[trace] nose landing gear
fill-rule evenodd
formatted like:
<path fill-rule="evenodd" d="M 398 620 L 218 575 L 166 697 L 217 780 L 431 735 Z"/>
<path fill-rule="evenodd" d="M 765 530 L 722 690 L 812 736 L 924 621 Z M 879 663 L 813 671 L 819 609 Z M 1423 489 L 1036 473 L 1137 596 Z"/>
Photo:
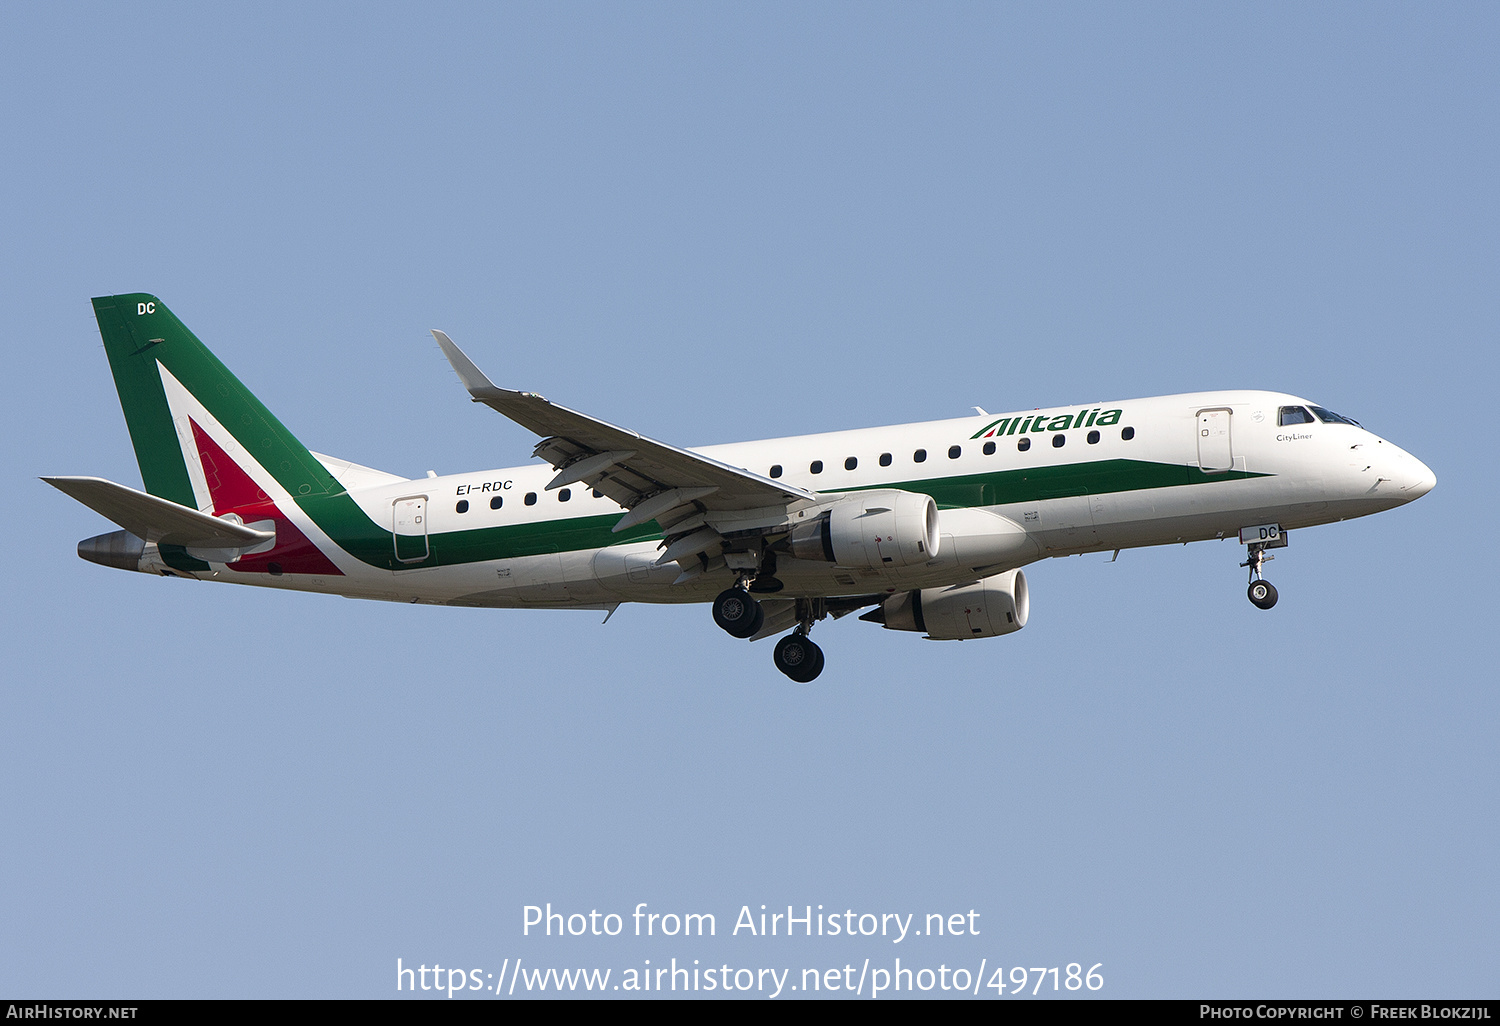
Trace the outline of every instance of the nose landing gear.
<path fill-rule="evenodd" d="M 1278 598 L 1277 589 L 1262 578 L 1263 564 L 1275 557 L 1267 554 L 1266 549 L 1287 547 L 1288 541 L 1287 534 L 1278 524 L 1273 523 L 1240 528 L 1239 533 L 1240 542 L 1248 547 L 1248 559 L 1239 566 L 1249 568 L 1249 585 L 1246 593 L 1251 603 L 1263 610 L 1268 610 L 1276 604 Z"/>
<path fill-rule="evenodd" d="M 1266 546 L 1259 542 L 1250 542 L 1249 547 L 1249 558 L 1240 566 L 1250 568 L 1250 581 L 1247 592 L 1248 600 L 1260 609 L 1267 610 L 1273 607 L 1278 599 L 1278 593 L 1274 586 L 1262 578 L 1263 563 L 1276 558 L 1265 553 Z"/>

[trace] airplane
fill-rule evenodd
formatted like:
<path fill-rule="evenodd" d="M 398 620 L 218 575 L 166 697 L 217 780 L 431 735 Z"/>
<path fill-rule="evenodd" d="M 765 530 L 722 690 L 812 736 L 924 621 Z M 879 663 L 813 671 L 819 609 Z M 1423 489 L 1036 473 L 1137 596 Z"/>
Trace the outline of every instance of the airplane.
<path fill-rule="evenodd" d="M 1234 537 L 1246 548 L 1250 602 L 1269 611 L 1279 596 L 1262 571 L 1293 530 L 1368 515 L 1410 502 L 1434 488 L 1436 477 L 1420 460 L 1345 417 L 1294 395 L 1254 390 L 1204 392 L 1016 412 L 826 433 L 687 449 L 652 439 L 526 393 L 496 386 L 441 330 L 431 333 L 471 397 L 542 437 L 532 453 L 543 464 L 410 479 L 309 450 L 155 297 L 131 293 L 92 300 L 145 490 L 89 476 L 41 478 L 122 528 L 79 542 L 78 555 L 97 564 L 157 575 L 413 603 L 496 608 L 570 608 L 614 612 L 622 602 L 711 602 L 714 622 L 735 638 L 758 640 L 786 632 L 772 649 L 775 666 L 794 682 L 811 682 L 824 669 L 824 653 L 808 637 L 815 623 L 866 609 L 858 619 L 935 640 L 964 640 L 1012 634 L 1028 623 L 1031 596 L 1023 567 L 1045 558 Z"/>

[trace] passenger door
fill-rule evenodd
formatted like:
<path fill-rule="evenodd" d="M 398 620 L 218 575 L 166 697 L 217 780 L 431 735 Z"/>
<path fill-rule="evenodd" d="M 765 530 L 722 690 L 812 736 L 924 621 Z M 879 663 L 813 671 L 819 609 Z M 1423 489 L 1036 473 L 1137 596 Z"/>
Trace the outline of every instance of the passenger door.
<path fill-rule="evenodd" d="M 1230 426 L 1232 410 L 1220 408 L 1199 411 L 1197 415 L 1197 442 L 1200 468 L 1205 472 L 1227 471 L 1233 468 L 1233 457 Z"/>

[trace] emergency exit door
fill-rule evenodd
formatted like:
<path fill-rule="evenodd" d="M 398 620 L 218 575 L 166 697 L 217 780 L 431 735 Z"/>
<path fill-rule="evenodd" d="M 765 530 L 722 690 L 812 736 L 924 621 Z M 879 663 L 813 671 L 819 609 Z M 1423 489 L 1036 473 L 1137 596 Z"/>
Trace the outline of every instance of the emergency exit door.
<path fill-rule="evenodd" d="M 1197 442 L 1200 467 L 1204 472 L 1225 471 L 1233 468 L 1233 457 L 1230 425 L 1232 413 L 1227 409 L 1201 410 L 1197 416 Z"/>

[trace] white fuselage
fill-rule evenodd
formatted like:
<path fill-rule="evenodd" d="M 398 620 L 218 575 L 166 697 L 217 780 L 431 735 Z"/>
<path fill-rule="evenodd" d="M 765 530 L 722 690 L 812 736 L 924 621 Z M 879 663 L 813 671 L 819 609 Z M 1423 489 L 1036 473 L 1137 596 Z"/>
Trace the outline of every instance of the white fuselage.
<path fill-rule="evenodd" d="M 1434 474 L 1417 459 L 1359 426 L 1343 423 L 1278 424 L 1279 408 L 1312 405 L 1295 396 L 1259 391 L 1225 391 L 1160 397 L 1084 406 L 1122 411 L 1114 422 L 1095 429 L 1084 416 L 1064 430 L 1046 430 L 1051 417 L 1080 414 L 1076 407 L 1006 416 L 1011 431 L 984 438 L 984 428 L 1002 418 L 982 414 L 958 419 L 709 446 L 692 451 L 820 494 L 891 487 L 933 494 L 939 504 L 942 545 L 928 563 L 885 571 L 782 556 L 775 571 L 787 597 L 862 595 L 960 583 L 1052 556 L 1230 537 L 1246 526 L 1270 522 L 1292 530 L 1367 515 L 1411 501 L 1433 487 Z M 432 538 L 489 528 L 515 528 L 515 536 L 546 537 L 527 554 L 506 551 L 450 564 L 391 570 L 372 566 L 342 551 L 290 502 L 287 513 L 332 559 L 344 576 L 274 576 L 214 566 L 213 578 L 396 601 L 462 605 L 600 608 L 623 602 L 703 602 L 725 585 L 718 574 L 680 583 L 677 564 L 657 565 L 661 537 L 609 545 L 607 527 L 626 511 L 586 486 L 547 491 L 554 470 L 535 465 L 411 480 L 372 477 L 326 462 L 370 520 L 389 530 L 399 504 L 419 499 Z"/>

